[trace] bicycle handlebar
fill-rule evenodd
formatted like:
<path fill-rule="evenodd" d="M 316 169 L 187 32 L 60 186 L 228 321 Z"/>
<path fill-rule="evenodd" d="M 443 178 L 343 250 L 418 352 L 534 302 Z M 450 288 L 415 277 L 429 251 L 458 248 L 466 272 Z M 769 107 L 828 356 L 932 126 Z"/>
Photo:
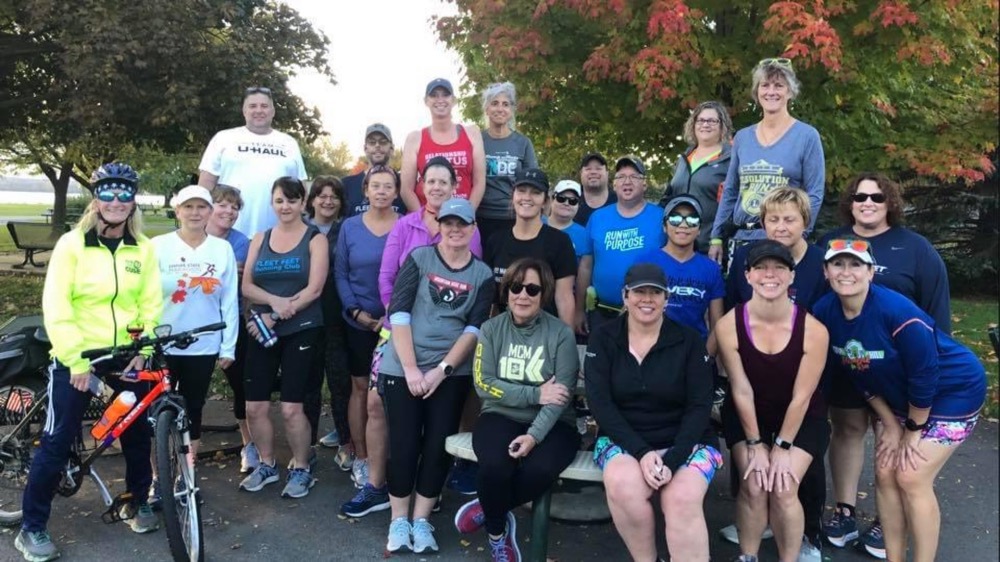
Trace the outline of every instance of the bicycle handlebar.
<path fill-rule="evenodd" d="M 160 337 L 144 336 L 126 345 L 88 350 L 82 352 L 80 357 L 90 360 L 107 356 L 108 358 L 117 357 L 131 356 L 148 347 L 166 344 L 185 339 L 195 339 L 199 336 L 224 329 L 226 326 L 226 322 L 218 322 L 187 331 Z"/>

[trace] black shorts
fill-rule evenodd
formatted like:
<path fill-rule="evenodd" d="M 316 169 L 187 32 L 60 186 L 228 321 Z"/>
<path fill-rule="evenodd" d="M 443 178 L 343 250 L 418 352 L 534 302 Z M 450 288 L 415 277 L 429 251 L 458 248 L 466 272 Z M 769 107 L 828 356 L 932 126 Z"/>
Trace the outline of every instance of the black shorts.
<path fill-rule="evenodd" d="M 316 347 L 320 344 L 323 332 L 321 327 L 307 329 L 280 337 L 272 348 L 264 348 L 252 335 L 248 344 L 245 371 L 245 393 L 247 402 L 269 401 L 274 383 L 280 369 L 280 401 L 291 403 L 302 403 L 307 392 L 313 361 L 318 360 Z"/>
<path fill-rule="evenodd" d="M 830 438 L 830 423 L 825 419 L 806 415 L 803 420 L 798 432 L 792 441 L 794 446 L 803 450 L 822 462 L 828 447 Z M 731 400 L 727 400 L 722 410 L 723 435 L 728 447 L 732 449 L 736 443 L 747 440 L 741 423 Z M 768 428 L 762 425 L 758 418 L 758 427 L 761 434 L 761 441 L 771 447 L 780 427 Z"/>
<path fill-rule="evenodd" d="M 839 374 L 834 374 L 830 376 L 827 384 L 826 401 L 829 407 L 844 409 L 868 409 L 868 403 L 864 396 L 850 380 L 847 376 Z"/>
<path fill-rule="evenodd" d="M 346 330 L 348 369 L 351 377 L 364 378 L 371 378 L 372 356 L 379 338 L 379 333 L 369 330 L 363 330 L 347 325 Z"/>

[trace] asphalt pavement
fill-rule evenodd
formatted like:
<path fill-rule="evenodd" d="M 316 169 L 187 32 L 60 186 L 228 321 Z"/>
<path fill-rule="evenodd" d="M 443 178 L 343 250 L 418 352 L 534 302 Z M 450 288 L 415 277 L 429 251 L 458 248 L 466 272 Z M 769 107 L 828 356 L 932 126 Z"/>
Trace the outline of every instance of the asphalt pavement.
<path fill-rule="evenodd" d="M 339 471 L 333 463 L 334 451 L 321 448 L 316 475 L 319 481 L 308 497 L 294 501 L 279 497 L 283 484 L 274 484 L 255 494 L 239 491 L 239 457 L 231 456 L 200 463 L 197 471 L 205 499 L 204 512 L 207 561 L 335 561 L 380 560 L 388 557 L 384 547 L 389 520 L 388 510 L 355 520 L 338 516 L 339 505 L 355 493 L 348 474 Z M 998 484 L 998 425 L 984 420 L 970 439 L 959 449 L 938 478 L 937 489 L 943 520 L 938 561 L 998 561 L 1000 518 L 1000 488 Z M 67 560 L 122 562 L 170 560 L 164 530 L 138 536 L 121 523 L 106 525 L 99 519 L 103 508 L 93 484 L 88 480 L 76 497 L 55 499 L 49 530 Z M 629 559 L 611 522 L 581 525 L 554 522 L 550 528 L 549 558 L 562 562 L 589 561 L 615 562 Z M 445 491 L 442 512 L 431 517 L 441 551 L 434 555 L 396 554 L 392 558 L 417 561 L 429 560 L 450 561 L 490 560 L 485 535 L 460 536 L 451 524 L 455 511 L 467 498 Z M 729 560 L 738 554 L 737 547 L 722 540 L 716 531 L 733 520 L 734 503 L 727 492 L 725 468 L 716 475 L 706 499 L 706 515 L 710 531 L 713 560 Z M 98 461 L 97 467 L 114 494 L 123 491 L 124 466 L 120 456 L 114 454 Z M 869 461 L 862 479 L 859 514 L 867 519 L 874 512 L 873 477 Z M 875 560 L 854 550 L 826 547 L 822 550 L 825 561 L 862 561 Z M 206 423 L 223 423 L 233 420 L 227 403 L 210 401 L 205 410 Z M 530 511 L 520 508 L 517 513 L 519 543 L 526 556 L 530 539 Z M 0 561 L 21 559 L 13 545 L 14 529 L 0 531 Z M 238 432 L 205 434 L 204 448 L 238 445 Z M 778 560 L 773 540 L 764 543 L 760 560 Z M 288 459 L 287 447 L 279 441 L 279 466 L 284 466 Z M 324 429 L 333 424 L 328 416 L 323 418 Z M 667 554 L 661 538 L 661 557 Z M 274 410 L 272 420 L 281 419 Z"/>

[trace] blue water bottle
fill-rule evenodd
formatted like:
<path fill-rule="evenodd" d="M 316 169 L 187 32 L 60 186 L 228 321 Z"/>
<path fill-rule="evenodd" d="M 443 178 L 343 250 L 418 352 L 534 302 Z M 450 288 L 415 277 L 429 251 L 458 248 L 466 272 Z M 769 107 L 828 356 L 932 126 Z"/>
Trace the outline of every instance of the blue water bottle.
<path fill-rule="evenodd" d="M 250 310 L 250 320 L 256 328 L 258 332 L 256 339 L 264 348 L 270 348 L 277 342 L 278 338 L 277 334 L 272 329 L 268 327 L 263 318 L 257 310 Z"/>

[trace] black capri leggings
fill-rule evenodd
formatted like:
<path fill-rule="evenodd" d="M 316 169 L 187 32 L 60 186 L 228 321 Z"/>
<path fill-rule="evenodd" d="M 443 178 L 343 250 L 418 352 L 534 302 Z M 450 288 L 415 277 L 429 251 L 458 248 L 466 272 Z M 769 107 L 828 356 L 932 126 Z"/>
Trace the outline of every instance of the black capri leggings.
<path fill-rule="evenodd" d="M 471 387 L 471 376 L 446 377 L 429 399 L 412 396 L 404 377 L 388 376 L 381 372 L 378 377 L 384 381 L 385 391 L 384 397 L 389 435 L 389 454 L 387 476 L 390 495 L 397 497 L 407 497 L 414 491 L 425 497 L 432 498 L 440 495 L 450 464 L 450 458 L 445 449 L 445 439 L 457 431 L 464 404 Z"/>
<path fill-rule="evenodd" d="M 485 525 L 488 533 L 495 536 L 505 533 L 506 514 L 516 506 L 538 499 L 556 480 L 561 472 L 573 461 L 580 445 L 580 436 L 574 427 L 557 421 L 542 442 L 537 444 L 527 456 L 521 459 L 515 459 L 510 456 L 508 449 L 510 442 L 517 437 L 526 434 L 530 424 L 520 423 L 497 413 L 483 413 L 477 420 L 473 433 L 473 447 L 479 463 L 477 482 L 478 496 L 485 515 Z"/>
<path fill-rule="evenodd" d="M 171 375 L 177 383 L 176 388 L 185 400 L 187 415 L 190 421 L 190 436 L 192 440 L 201 438 L 202 413 L 216 363 L 219 355 L 168 355 L 166 359 Z"/>
<path fill-rule="evenodd" d="M 235 418 L 241 421 L 246 419 L 246 399 L 244 387 L 244 371 L 246 363 L 247 344 L 249 336 L 244 320 L 241 316 L 238 322 L 238 336 L 234 354 L 235 358 L 232 364 L 224 370 L 227 381 L 233 393 L 232 405 Z"/>

